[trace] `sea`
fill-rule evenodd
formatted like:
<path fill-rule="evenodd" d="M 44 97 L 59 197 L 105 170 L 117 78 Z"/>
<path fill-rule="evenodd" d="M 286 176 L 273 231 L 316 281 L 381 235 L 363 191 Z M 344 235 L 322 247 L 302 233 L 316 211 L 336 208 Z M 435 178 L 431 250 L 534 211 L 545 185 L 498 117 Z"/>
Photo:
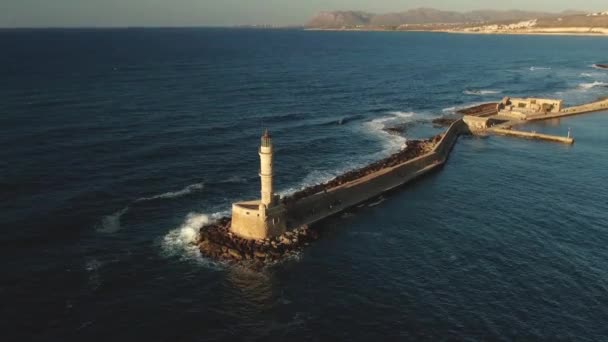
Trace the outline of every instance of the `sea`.
<path fill-rule="evenodd" d="M 270 129 L 275 147 L 275 187 L 282 196 L 397 152 L 410 140 L 430 137 L 442 131 L 430 121 L 474 104 L 501 100 L 504 96 L 563 98 L 568 106 L 592 101 L 608 94 L 608 71 L 593 66 L 607 61 L 608 39 L 602 37 L 469 35 L 411 32 L 342 32 L 214 28 L 134 29 L 45 29 L 0 30 L 0 328 L 3 341 L 280 341 L 461 340 L 608 341 L 608 111 L 529 125 L 524 129 L 565 136 L 569 130 L 576 140 L 574 146 L 506 137 L 460 137 L 444 168 L 414 183 L 319 224 L 321 238 L 293 257 L 258 271 L 202 258 L 194 245 L 200 226 L 230 214 L 231 202 L 259 198 L 258 147 L 263 129 Z M 385 127 L 406 126 L 402 134 L 388 134 Z"/>

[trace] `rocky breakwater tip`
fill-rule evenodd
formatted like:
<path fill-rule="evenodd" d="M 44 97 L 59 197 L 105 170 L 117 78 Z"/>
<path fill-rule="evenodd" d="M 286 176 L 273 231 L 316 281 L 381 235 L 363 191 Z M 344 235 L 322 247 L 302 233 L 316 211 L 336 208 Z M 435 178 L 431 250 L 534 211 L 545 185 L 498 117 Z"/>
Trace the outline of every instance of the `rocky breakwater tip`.
<path fill-rule="evenodd" d="M 201 227 L 198 246 L 202 255 L 216 260 L 231 263 L 245 264 L 254 268 L 258 268 L 281 260 L 291 255 L 294 255 L 312 241 L 318 239 L 319 235 L 317 231 L 306 226 L 291 230 L 276 238 L 260 240 L 250 240 L 241 238 L 230 232 L 231 218 L 225 217 L 212 224 Z"/>

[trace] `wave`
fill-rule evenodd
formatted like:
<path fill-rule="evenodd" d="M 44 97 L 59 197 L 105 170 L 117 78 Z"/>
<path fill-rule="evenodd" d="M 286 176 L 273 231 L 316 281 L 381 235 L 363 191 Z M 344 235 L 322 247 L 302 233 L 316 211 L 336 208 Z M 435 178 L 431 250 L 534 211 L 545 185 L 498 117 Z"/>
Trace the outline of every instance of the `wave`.
<path fill-rule="evenodd" d="M 149 197 L 144 197 L 136 199 L 132 203 L 121 209 L 113 213 L 102 218 L 101 225 L 97 229 L 98 232 L 105 233 L 115 233 L 121 229 L 121 225 L 120 221 L 122 216 L 128 212 L 133 204 L 160 199 L 170 199 L 184 196 L 203 189 L 205 184 L 201 182 L 189 185 L 182 189 L 177 191 L 173 191 Z"/>
<path fill-rule="evenodd" d="M 127 213 L 131 209 L 127 205 L 126 207 L 109 215 L 105 216 L 102 220 L 101 225 L 97 229 L 98 232 L 105 233 L 114 233 L 120 230 L 121 228 L 120 220 L 123 215 Z"/>
<path fill-rule="evenodd" d="M 389 115 L 374 119 L 370 121 L 366 122 L 365 126 L 369 132 L 381 138 L 384 144 L 384 149 L 382 154 L 389 154 L 397 152 L 404 148 L 406 145 L 407 139 L 402 136 L 388 133 L 385 129 L 388 124 L 397 124 L 411 121 L 415 114 L 414 112 L 393 111 L 388 113 Z"/>
<path fill-rule="evenodd" d="M 196 243 L 199 238 L 199 231 L 203 226 L 213 222 L 226 214 L 221 212 L 210 215 L 194 212 L 190 212 L 186 217 L 183 223 L 178 227 L 170 231 L 164 237 L 161 244 L 161 248 L 164 256 L 169 257 L 176 257 L 181 260 L 190 261 L 195 261 L 196 263 L 209 268 L 217 270 L 221 269 L 222 264 L 203 257 L 200 252 Z"/>
<path fill-rule="evenodd" d="M 474 95 L 479 96 L 486 95 L 497 94 L 501 93 L 501 91 L 493 90 L 466 90 L 462 92 L 464 93 L 462 94 L 469 95 Z"/>
<path fill-rule="evenodd" d="M 529 68 L 530 71 L 543 70 L 550 70 L 553 68 L 549 67 L 539 67 L 533 66 Z"/>
<path fill-rule="evenodd" d="M 191 193 L 202 190 L 204 187 L 204 183 L 200 182 L 202 183 L 197 183 L 189 185 L 182 189 L 177 191 L 173 191 L 149 197 L 144 197 L 136 199 L 135 202 L 149 201 L 151 200 L 162 199 L 175 198 L 190 194 Z"/>
<path fill-rule="evenodd" d="M 223 184 L 231 183 L 234 184 L 244 184 L 249 182 L 249 180 L 245 177 L 235 175 L 219 181 L 216 183 Z"/>
<path fill-rule="evenodd" d="M 579 84 L 579 88 L 582 89 L 586 90 L 591 89 L 597 87 L 608 87 L 608 83 L 597 81 L 595 81 L 591 83 L 583 83 Z"/>
<path fill-rule="evenodd" d="M 594 64 L 590 67 L 597 69 L 603 70 L 607 70 L 607 68 L 605 67 L 603 67 L 597 64 Z"/>
<path fill-rule="evenodd" d="M 593 77 L 595 76 L 589 73 L 581 73 L 580 76 L 583 77 Z"/>
<path fill-rule="evenodd" d="M 321 124 L 321 126 L 326 126 L 343 125 L 347 124 L 351 122 L 363 119 L 365 117 L 362 115 L 351 115 L 353 116 L 348 116 L 330 121 Z"/>

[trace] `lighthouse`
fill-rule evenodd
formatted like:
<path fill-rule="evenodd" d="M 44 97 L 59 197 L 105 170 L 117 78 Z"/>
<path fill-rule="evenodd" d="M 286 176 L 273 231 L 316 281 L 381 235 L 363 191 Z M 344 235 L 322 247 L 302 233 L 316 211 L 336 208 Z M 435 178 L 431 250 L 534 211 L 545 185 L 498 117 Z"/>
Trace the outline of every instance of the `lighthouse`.
<path fill-rule="evenodd" d="M 261 180 L 261 204 L 267 207 L 271 207 L 274 203 L 273 178 L 273 149 L 271 136 L 267 130 L 267 128 L 261 138 L 261 144 L 259 149 L 260 163 L 260 171 L 259 175 Z"/>
<path fill-rule="evenodd" d="M 264 239 L 278 236 L 286 232 L 286 210 L 284 205 L 280 203 L 279 196 L 274 194 L 273 179 L 273 146 L 271 136 L 267 129 L 261 136 L 261 141 L 258 152 L 260 159 L 260 166 L 259 170 L 260 182 L 260 199 L 233 203 L 232 208 L 232 218 L 230 230 L 233 233 L 243 238 L 250 239 Z"/>

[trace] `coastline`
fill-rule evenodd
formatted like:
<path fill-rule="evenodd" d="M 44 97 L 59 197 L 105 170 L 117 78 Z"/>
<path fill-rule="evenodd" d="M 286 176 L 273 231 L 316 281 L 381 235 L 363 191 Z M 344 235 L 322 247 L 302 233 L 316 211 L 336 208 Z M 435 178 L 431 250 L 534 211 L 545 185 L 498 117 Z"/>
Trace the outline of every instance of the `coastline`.
<path fill-rule="evenodd" d="M 423 29 L 405 30 L 378 28 L 304 28 L 303 31 L 321 31 L 370 32 L 418 32 L 441 33 L 455 34 L 478 35 L 517 35 L 524 36 L 528 35 L 533 36 L 537 35 L 542 36 L 563 36 L 608 37 L 608 29 L 602 29 L 603 32 L 582 32 L 560 31 L 553 32 L 541 31 L 515 31 L 511 32 L 503 31 L 475 31 L 453 30 L 437 30 L 429 29 L 425 30 Z"/>

